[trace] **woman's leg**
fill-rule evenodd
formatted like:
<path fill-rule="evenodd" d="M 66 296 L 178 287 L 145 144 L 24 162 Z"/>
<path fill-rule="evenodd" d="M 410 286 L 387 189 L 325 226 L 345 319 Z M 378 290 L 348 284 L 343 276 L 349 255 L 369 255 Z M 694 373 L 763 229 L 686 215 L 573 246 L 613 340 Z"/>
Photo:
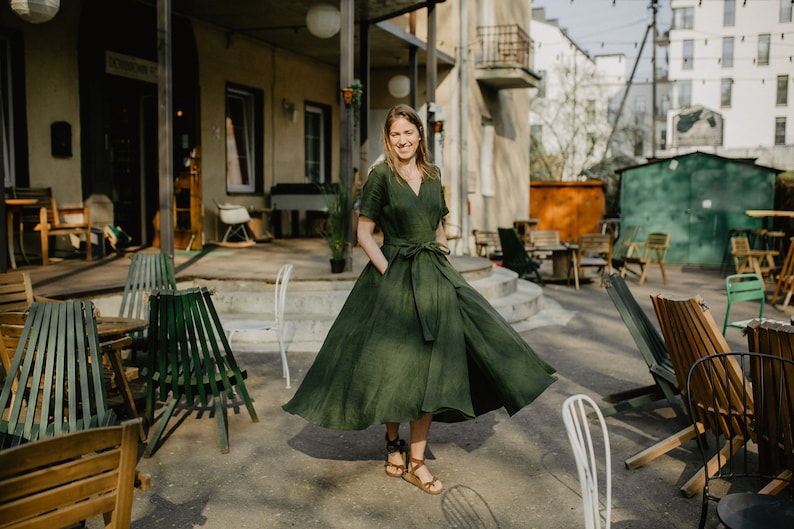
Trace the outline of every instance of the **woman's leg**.
<path fill-rule="evenodd" d="M 396 444 L 399 437 L 399 423 L 386 423 L 387 460 L 386 473 L 393 477 L 400 477 L 404 471 L 406 460 L 406 455 L 404 447 L 404 441 L 400 441 L 401 444 Z"/>
<path fill-rule="evenodd" d="M 424 460 L 429 432 L 432 421 L 432 415 L 428 414 L 419 419 L 415 420 L 410 423 L 410 450 L 409 454 L 411 459 Z M 415 474 L 424 484 L 433 481 L 434 477 L 425 464 L 417 468 Z M 439 492 L 444 488 L 440 481 L 436 480 L 429 488 L 429 492 Z M 417 466 L 410 461 L 408 465 L 409 470 L 413 470 Z"/>

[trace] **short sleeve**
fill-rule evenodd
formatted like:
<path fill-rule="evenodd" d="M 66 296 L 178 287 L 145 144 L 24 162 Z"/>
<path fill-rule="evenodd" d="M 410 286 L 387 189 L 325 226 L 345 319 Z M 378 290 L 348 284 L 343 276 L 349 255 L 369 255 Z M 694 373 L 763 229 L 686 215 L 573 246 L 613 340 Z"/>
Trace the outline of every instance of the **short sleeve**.
<path fill-rule="evenodd" d="M 389 175 L 388 165 L 383 164 L 379 164 L 371 171 L 363 188 L 361 202 L 359 211 L 360 215 L 365 216 L 377 221 L 380 215 L 381 211 L 387 200 L 387 179 Z"/>

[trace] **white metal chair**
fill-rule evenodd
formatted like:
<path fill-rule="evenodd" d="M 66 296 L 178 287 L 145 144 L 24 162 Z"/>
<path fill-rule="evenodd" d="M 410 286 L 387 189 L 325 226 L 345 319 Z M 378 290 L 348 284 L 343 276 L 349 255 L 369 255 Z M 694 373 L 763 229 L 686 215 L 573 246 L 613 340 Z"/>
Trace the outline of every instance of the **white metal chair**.
<path fill-rule="evenodd" d="M 228 226 L 223 238 L 221 242 L 229 242 L 229 239 L 235 237 L 240 238 L 247 242 L 251 240 L 248 234 L 246 227 L 251 218 L 248 211 L 244 206 L 229 204 L 224 204 L 216 203 L 219 217 L 222 223 Z"/>
<path fill-rule="evenodd" d="M 600 503 L 598 480 L 598 471 L 597 456 L 593 441 L 588 416 L 594 413 L 597 417 L 600 425 L 603 439 L 604 461 L 604 467 L 603 472 L 604 482 L 605 507 L 604 512 L 605 528 L 609 529 L 611 522 L 611 460 L 608 433 L 604 418 L 599 408 L 591 398 L 582 394 L 569 396 L 562 406 L 562 416 L 570 443 L 573 451 L 581 486 L 586 529 L 592 529 L 601 528 Z"/>
<path fill-rule="evenodd" d="M 293 266 L 292 264 L 285 264 L 280 269 L 276 278 L 274 298 L 274 320 L 243 319 L 230 321 L 223 324 L 223 326 L 231 349 L 233 335 L 238 332 L 275 330 L 277 335 L 282 364 L 282 374 L 286 381 L 286 387 L 290 389 L 290 376 L 283 338 L 284 310 L 286 302 L 287 289 Z"/>

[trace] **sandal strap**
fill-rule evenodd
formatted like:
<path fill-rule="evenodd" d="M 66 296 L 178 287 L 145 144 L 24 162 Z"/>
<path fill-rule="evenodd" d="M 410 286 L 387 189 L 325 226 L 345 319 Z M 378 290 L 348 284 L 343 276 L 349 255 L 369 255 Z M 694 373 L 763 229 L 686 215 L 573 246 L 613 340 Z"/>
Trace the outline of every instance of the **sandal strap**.
<path fill-rule="evenodd" d="M 388 440 L 388 434 L 386 434 L 386 446 L 388 454 L 401 453 L 405 452 L 405 441 L 399 438 L 399 436 L 393 440 Z"/>

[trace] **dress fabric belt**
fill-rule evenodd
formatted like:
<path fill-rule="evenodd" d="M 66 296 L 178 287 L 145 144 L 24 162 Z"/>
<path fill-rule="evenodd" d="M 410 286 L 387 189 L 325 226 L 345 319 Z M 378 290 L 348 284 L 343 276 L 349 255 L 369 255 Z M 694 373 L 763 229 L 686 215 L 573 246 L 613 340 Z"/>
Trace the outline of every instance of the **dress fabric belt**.
<path fill-rule="evenodd" d="M 398 246 L 398 255 L 404 259 L 411 261 L 411 286 L 418 317 L 422 327 L 424 341 L 429 342 L 435 341 L 435 337 L 427 316 L 437 310 L 437 306 L 427 303 L 427 295 L 420 294 L 432 291 L 427 287 L 434 287 L 438 278 L 436 274 L 429 273 L 431 269 L 418 264 L 417 259 L 424 254 L 428 252 L 444 258 L 444 262 L 438 259 L 430 260 L 435 264 L 438 271 L 446 277 L 449 272 L 446 259 L 450 252 L 449 248 L 435 240 L 421 243 L 414 243 L 390 239 L 383 246 Z M 438 317 L 432 319 L 438 322 Z"/>

